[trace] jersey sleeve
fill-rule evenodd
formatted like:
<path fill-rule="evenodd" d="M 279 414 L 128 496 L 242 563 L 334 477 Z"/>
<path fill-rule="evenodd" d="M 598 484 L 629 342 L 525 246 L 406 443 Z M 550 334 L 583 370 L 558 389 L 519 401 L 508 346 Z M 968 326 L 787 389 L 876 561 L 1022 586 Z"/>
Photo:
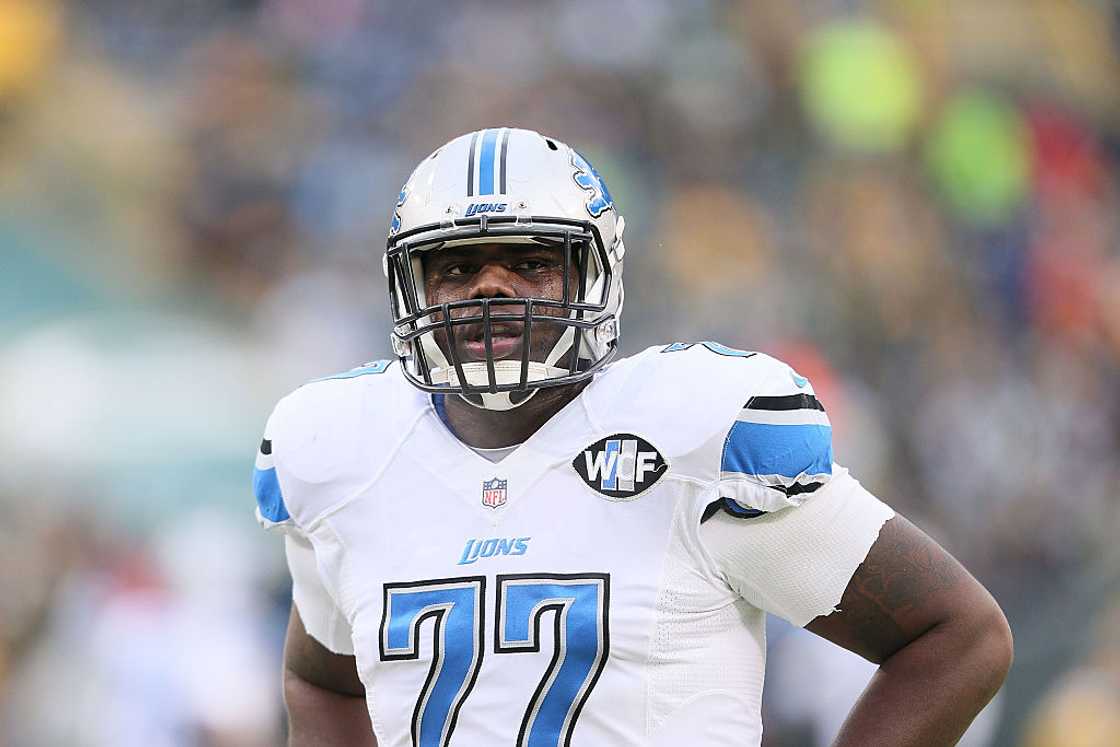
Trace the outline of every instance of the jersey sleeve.
<path fill-rule="evenodd" d="M 725 510 L 733 515 L 749 517 L 798 505 L 827 484 L 832 477 L 832 434 L 830 422 L 810 383 L 787 365 L 767 356 L 760 356 L 759 372 L 744 395 L 745 400 L 726 436 L 720 464 L 719 492 Z"/>
<path fill-rule="evenodd" d="M 730 512 L 719 511 L 700 526 L 701 542 L 732 589 L 752 605 L 783 618 L 800 627 L 817 617 L 834 611 L 854 573 L 876 540 L 884 523 L 895 515 L 893 510 L 874 496 L 838 465 L 830 465 L 830 479 L 799 505 L 743 521 Z"/>
<path fill-rule="evenodd" d="M 307 539 L 295 533 L 289 533 L 285 538 L 286 557 L 293 583 L 293 601 L 307 633 L 334 654 L 354 655 L 351 625 L 335 603 L 322 581 L 318 570 L 313 546 Z"/>
<path fill-rule="evenodd" d="M 288 511 L 274 461 L 272 437 L 274 414 L 266 424 L 265 432 L 255 459 L 252 484 L 256 502 L 256 517 L 259 524 L 268 531 L 289 532 L 295 530 L 295 525 Z"/>
<path fill-rule="evenodd" d="M 324 584 L 318 568 L 313 545 L 289 513 L 276 463 L 272 440 L 276 416 L 275 412 L 270 418 L 255 460 L 253 475 L 253 488 L 256 499 L 256 517 L 259 524 L 267 530 L 285 534 L 285 554 L 292 581 L 293 602 L 308 634 L 333 653 L 353 655 L 353 645 L 349 623 Z"/>

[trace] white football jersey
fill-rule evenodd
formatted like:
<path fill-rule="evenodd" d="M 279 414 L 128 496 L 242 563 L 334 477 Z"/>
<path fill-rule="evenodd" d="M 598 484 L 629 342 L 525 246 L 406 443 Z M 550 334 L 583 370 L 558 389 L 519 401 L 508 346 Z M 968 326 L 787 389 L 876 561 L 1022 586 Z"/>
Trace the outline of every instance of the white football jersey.
<path fill-rule="evenodd" d="M 296 606 L 308 632 L 333 652 L 355 655 L 379 747 L 490 746 L 759 745 L 761 696 L 765 661 L 764 612 L 772 612 L 801 625 L 832 611 L 891 511 L 832 462 L 831 428 L 809 382 L 775 358 L 707 343 L 661 346 L 612 364 L 528 440 L 495 464 L 462 443 L 448 430 L 431 398 L 406 382 L 396 363 L 381 362 L 305 385 L 279 403 L 266 428 L 254 478 L 261 523 L 285 531 Z"/>

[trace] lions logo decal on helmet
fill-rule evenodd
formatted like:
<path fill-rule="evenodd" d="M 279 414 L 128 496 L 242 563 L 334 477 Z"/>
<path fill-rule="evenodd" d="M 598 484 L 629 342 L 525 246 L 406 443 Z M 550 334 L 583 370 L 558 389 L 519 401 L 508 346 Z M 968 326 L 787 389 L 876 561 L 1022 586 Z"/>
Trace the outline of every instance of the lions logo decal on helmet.
<path fill-rule="evenodd" d="M 587 211 L 594 218 L 600 217 L 602 213 L 613 208 L 613 201 L 604 182 L 593 166 L 576 151 L 572 150 L 571 164 L 576 170 L 573 177 L 577 185 L 590 193 L 586 202 Z"/>
<path fill-rule="evenodd" d="M 399 208 L 403 206 L 408 196 L 408 185 L 406 184 L 400 191 L 396 205 L 397 210 L 394 211 L 389 233 L 390 237 L 398 233 L 401 226 L 401 220 Z"/>

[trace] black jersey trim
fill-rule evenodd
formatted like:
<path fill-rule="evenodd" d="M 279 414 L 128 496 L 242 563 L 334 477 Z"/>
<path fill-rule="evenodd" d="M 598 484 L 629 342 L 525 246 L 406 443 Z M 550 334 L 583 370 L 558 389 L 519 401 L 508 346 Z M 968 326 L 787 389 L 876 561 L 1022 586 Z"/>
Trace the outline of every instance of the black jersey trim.
<path fill-rule="evenodd" d="M 710 519 L 721 510 L 735 518 L 744 519 L 756 518 L 769 513 L 758 509 L 749 508 L 742 506 L 732 499 L 727 497 L 723 497 L 708 505 L 702 514 L 700 522 L 702 524 Z"/>
<path fill-rule="evenodd" d="M 776 411 L 787 411 L 805 409 L 824 411 L 824 407 L 815 396 L 807 394 L 798 394 L 783 396 L 760 396 L 752 397 L 743 408 L 748 409 Z"/>
<path fill-rule="evenodd" d="M 787 496 L 792 496 L 812 493 L 823 487 L 824 483 L 820 482 L 814 482 L 810 483 L 795 483 L 788 486 L 774 485 L 766 486 L 781 492 Z"/>

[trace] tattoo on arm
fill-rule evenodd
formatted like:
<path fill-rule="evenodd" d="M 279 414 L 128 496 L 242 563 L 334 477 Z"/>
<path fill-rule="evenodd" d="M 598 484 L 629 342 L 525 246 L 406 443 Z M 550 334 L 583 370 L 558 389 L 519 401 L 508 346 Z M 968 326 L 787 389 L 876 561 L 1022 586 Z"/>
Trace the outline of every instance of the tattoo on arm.
<path fill-rule="evenodd" d="M 969 595 L 973 586 L 984 592 L 959 563 L 935 542 L 900 515 L 885 523 L 879 537 L 849 583 L 841 600 L 838 611 L 812 621 L 807 628 L 877 663 L 883 660 L 945 619 L 947 611 L 964 595 Z"/>
<path fill-rule="evenodd" d="M 852 585 L 857 593 L 891 617 L 907 614 L 920 606 L 925 599 L 954 585 L 962 576 L 963 568 L 942 549 L 903 518 L 897 516 L 894 521 L 907 523 L 909 531 L 883 531 L 880 540 L 852 579 Z"/>

